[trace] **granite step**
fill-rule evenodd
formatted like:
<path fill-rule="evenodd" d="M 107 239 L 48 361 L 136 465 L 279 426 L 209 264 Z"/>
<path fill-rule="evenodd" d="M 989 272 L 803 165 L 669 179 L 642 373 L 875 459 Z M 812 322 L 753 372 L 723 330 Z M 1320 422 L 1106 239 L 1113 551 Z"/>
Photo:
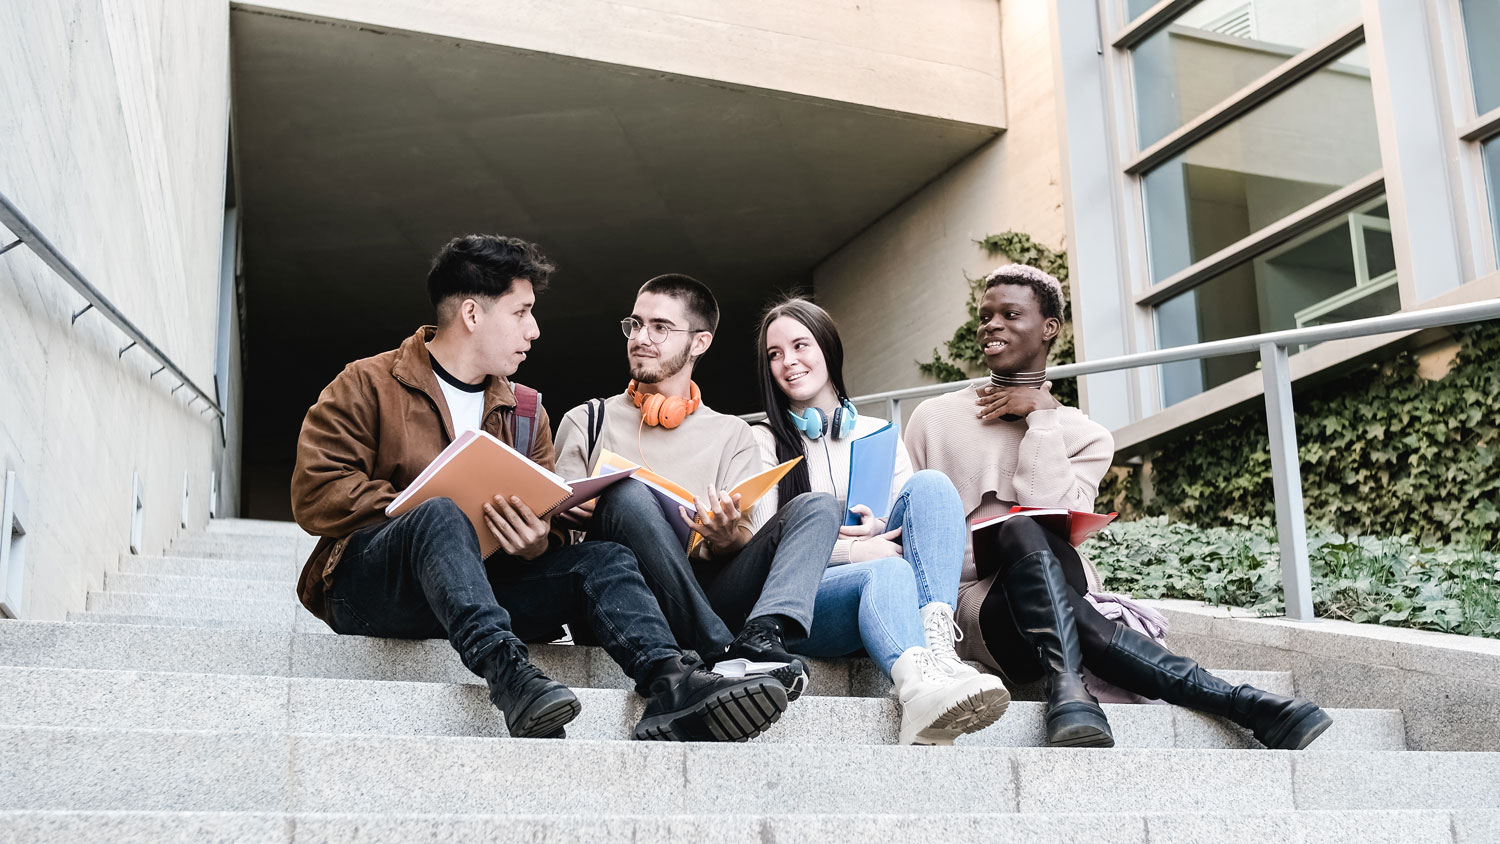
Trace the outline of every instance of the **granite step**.
<path fill-rule="evenodd" d="M 313 537 L 272 536 L 268 537 L 242 537 L 218 534 L 186 534 L 174 540 L 163 554 L 169 556 L 271 562 L 289 562 L 307 557 L 317 542 Z"/>
<path fill-rule="evenodd" d="M 85 612 L 156 616 L 278 624 L 289 630 L 299 615 L 312 617 L 294 599 L 261 600 L 189 595 L 165 595 L 110 591 L 90 591 L 85 602 Z"/>
<path fill-rule="evenodd" d="M 153 556 L 140 556 L 126 554 L 119 557 L 118 571 L 123 574 L 132 574 L 267 581 L 280 583 L 289 589 L 294 589 L 303 563 L 262 563 L 245 561 L 205 558 Z"/>
<path fill-rule="evenodd" d="M 1266 844 L 1270 842 L 1318 842 L 1322 844 L 1462 844 L 1500 840 L 1500 811 L 1344 810 L 1181 813 L 1153 812 L 912 815 L 874 814 L 856 817 L 807 815 L 697 815 L 621 814 L 583 817 L 241 812 L 152 812 L 0 811 L 0 842 L 66 842 L 104 839 L 119 844 L 194 844 L 205 841 L 232 841 L 244 844 L 403 844 L 460 841 L 526 841 L 535 844 L 588 841 L 598 844 L 647 844 L 694 841 L 716 844 L 762 844 L 769 841 L 814 841 L 841 844 L 872 842 L 941 841 L 950 844 L 1014 841 L 1048 844 L 1105 841 L 1117 844 Z"/>
<path fill-rule="evenodd" d="M 0 621 L 0 665 L 204 673 L 249 674 L 337 679 L 464 683 L 482 682 L 464 667 L 446 640 L 403 640 L 331 635 L 322 622 L 304 613 L 311 632 L 241 629 L 225 621 L 218 627 L 172 626 L 169 619 L 143 618 L 143 624 Z M 531 659 L 554 679 L 579 688 L 630 688 L 631 682 L 601 648 L 570 645 L 530 645 Z M 808 694 L 883 698 L 891 693 L 890 679 L 868 658 L 810 659 L 812 679 Z M 1247 683 L 1279 694 L 1293 693 L 1291 673 L 1221 670 L 1214 672 L 1231 683 Z M 1017 699 L 1041 699 L 1034 685 L 1016 688 Z"/>
<path fill-rule="evenodd" d="M 0 725 L 38 727 L 111 727 L 121 729 L 212 730 L 400 735 L 506 737 L 504 718 L 490 703 L 485 687 L 473 684 L 338 680 L 237 675 L 15 667 L 0 667 Z M 830 744 L 869 745 L 895 744 L 900 708 L 891 698 L 807 696 L 790 706 L 780 721 L 756 741 L 803 746 Z M 1104 704 L 1118 747 L 1261 748 L 1249 733 L 1223 720 L 1175 707 Z M 1308 752 L 1404 750 L 1402 715 L 1392 710 L 1329 710 L 1335 723 Z M 576 688 L 584 711 L 568 728 L 570 738 L 627 742 L 645 703 L 633 690 Z M 1045 741 L 1044 703 L 1018 700 L 992 727 L 958 739 L 961 746 L 1040 747 Z"/>
<path fill-rule="evenodd" d="M 120 572 L 112 572 L 105 575 L 104 588 L 105 593 L 129 593 L 164 596 L 191 597 L 291 603 L 297 602 L 295 583 L 282 580 L 231 579 L 224 577 L 208 577 Z"/>
<path fill-rule="evenodd" d="M 591 816 L 648 806 L 662 814 L 719 814 L 726 806 L 745 814 L 880 815 L 896 805 L 927 816 L 963 813 L 982 807 L 1000 813 L 1093 812 L 1255 812 L 1301 810 L 1500 810 L 1500 754 L 1399 751 L 1291 752 L 1169 748 L 1090 750 L 1031 748 L 748 743 L 727 745 L 608 741 L 382 736 L 244 731 L 127 730 L 108 728 L 0 727 L 0 810 L 313 812 L 467 814 Z"/>
<path fill-rule="evenodd" d="M 231 518 L 218 518 L 209 521 L 204 529 L 193 533 L 236 536 L 269 537 L 287 537 L 302 538 L 309 535 L 293 521 L 283 521 Z"/>

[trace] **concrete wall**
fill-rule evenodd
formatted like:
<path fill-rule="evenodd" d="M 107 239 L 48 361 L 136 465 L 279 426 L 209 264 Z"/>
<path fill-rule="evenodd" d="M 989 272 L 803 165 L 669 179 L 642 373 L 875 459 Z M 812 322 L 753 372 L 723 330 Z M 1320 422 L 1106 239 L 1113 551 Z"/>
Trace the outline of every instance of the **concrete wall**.
<path fill-rule="evenodd" d="M 212 390 L 224 196 L 228 84 L 227 4 L 212 2 L 180 3 L 175 0 L 57 0 L 45 4 L 2 0 L 0 12 L 0 189 L 115 305 L 204 388 Z M 0 256 L 0 461 L 19 476 L 31 503 L 24 616 L 52 620 L 78 609 L 128 545 L 132 475 L 139 471 L 146 490 L 144 552 L 159 552 L 179 528 L 185 475 L 192 491 L 190 522 L 197 528 L 207 519 L 211 464 L 218 427 L 163 376 L 150 380 L 151 361 L 137 350 L 120 357 L 121 334 L 97 314 L 86 314 L 71 328 L 68 317 L 83 304 L 81 298 L 24 246 Z"/>
<path fill-rule="evenodd" d="M 483 0 L 262 0 L 237 6 L 340 21 L 347 21 L 652 70 L 987 126 L 1001 126 L 999 17 L 997 0 L 931 0 L 891 3 L 845 0 L 727 0 L 710 4 L 688 0 L 513 0 L 502 4 Z"/>
<path fill-rule="evenodd" d="M 1050 248 L 1063 247 L 1064 227 L 1058 134 L 1046 4 L 1023 0 L 1000 2 L 1007 131 L 883 217 L 818 266 L 813 278 L 818 298 L 838 322 L 846 351 L 845 375 L 848 387 L 855 395 L 932 383 L 917 370 L 917 360 L 927 361 L 966 319 L 967 275 L 980 276 L 1004 260 L 989 258 L 974 241 L 1007 230 L 1023 231 Z"/>

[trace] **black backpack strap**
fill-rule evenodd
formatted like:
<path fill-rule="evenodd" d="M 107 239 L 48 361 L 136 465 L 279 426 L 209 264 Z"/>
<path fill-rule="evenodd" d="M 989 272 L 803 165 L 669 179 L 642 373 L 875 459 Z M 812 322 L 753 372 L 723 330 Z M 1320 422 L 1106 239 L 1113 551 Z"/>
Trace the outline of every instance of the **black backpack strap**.
<path fill-rule="evenodd" d="M 604 408 L 605 398 L 590 399 L 586 404 L 587 411 L 587 438 L 586 459 L 592 459 L 604 425 Z"/>

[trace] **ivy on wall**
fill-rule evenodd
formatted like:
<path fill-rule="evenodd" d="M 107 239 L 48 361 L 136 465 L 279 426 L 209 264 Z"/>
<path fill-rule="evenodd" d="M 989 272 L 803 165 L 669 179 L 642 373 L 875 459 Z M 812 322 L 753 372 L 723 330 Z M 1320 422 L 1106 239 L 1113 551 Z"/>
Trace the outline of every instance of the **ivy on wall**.
<path fill-rule="evenodd" d="M 1417 358 L 1409 353 L 1366 368 L 1325 389 L 1296 399 L 1297 426 L 1306 514 L 1310 525 L 1351 533 L 1389 536 L 1410 535 L 1422 541 L 1500 547 L 1500 374 L 1500 322 L 1454 329 L 1461 346 L 1450 372 L 1440 380 L 1430 381 L 1419 375 Z M 1162 514 L 1208 527 L 1275 516 L 1270 463 L 1263 410 L 1255 410 L 1179 439 L 1151 456 L 1151 499 L 1141 508 L 1139 468 L 1117 468 L 1101 491 L 1100 505 L 1112 502 L 1126 513 Z"/>
<path fill-rule="evenodd" d="M 1043 270 L 1058 279 L 1063 289 L 1063 323 L 1062 328 L 1049 354 L 1048 365 L 1058 365 L 1074 361 L 1074 342 L 1071 321 L 1071 300 L 1066 253 L 1038 243 L 1025 233 L 1008 231 L 976 241 L 990 257 L 1002 257 Z M 951 339 L 944 344 L 946 354 L 934 348 L 932 361 L 916 362 L 921 372 L 942 382 L 963 381 L 985 374 L 984 359 L 977 340 L 979 303 L 984 290 L 984 280 L 965 277 L 969 285 L 968 320 L 956 329 Z M 1052 393 L 1064 404 L 1076 406 L 1078 399 L 1076 383 L 1072 378 L 1053 384 Z"/>

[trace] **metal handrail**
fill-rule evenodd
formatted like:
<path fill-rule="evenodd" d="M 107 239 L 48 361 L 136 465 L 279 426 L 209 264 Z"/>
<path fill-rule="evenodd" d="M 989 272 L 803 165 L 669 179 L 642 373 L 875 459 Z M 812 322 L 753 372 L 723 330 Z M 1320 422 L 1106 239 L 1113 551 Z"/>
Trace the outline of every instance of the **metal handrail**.
<path fill-rule="evenodd" d="M 154 358 L 163 367 L 152 372 L 152 378 L 164 368 L 180 382 L 171 392 L 186 387 L 198 397 L 189 401 L 189 407 L 200 398 L 208 407 L 199 414 L 211 411 L 219 418 L 224 418 L 224 412 L 210 396 L 193 382 L 181 368 L 111 303 L 20 211 L 4 194 L 0 192 L 0 221 L 44 262 L 75 289 L 88 302 L 88 307 L 74 315 L 74 320 L 91 308 L 96 309 L 125 334 L 130 342 L 119 350 L 120 357 L 137 345 Z M 0 252 L 13 248 L 13 243 Z"/>
<path fill-rule="evenodd" d="M 1296 620 L 1312 621 L 1311 579 L 1301 492 L 1300 467 L 1291 392 L 1291 380 L 1287 349 L 1292 346 L 1500 319 L 1500 297 L 1482 301 L 1228 339 L 1057 366 L 1047 370 L 1048 378 L 1054 380 L 1177 362 L 1259 352 L 1261 359 L 1287 616 Z M 885 402 L 888 420 L 899 420 L 901 401 L 926 398 L 990 382 L 986 376 L 976 379 L 895 390 L 852 397 L 851 402 L 858 406 Z M 748 422 L 764 420 L 764 412 L 740 416 Z"/>

